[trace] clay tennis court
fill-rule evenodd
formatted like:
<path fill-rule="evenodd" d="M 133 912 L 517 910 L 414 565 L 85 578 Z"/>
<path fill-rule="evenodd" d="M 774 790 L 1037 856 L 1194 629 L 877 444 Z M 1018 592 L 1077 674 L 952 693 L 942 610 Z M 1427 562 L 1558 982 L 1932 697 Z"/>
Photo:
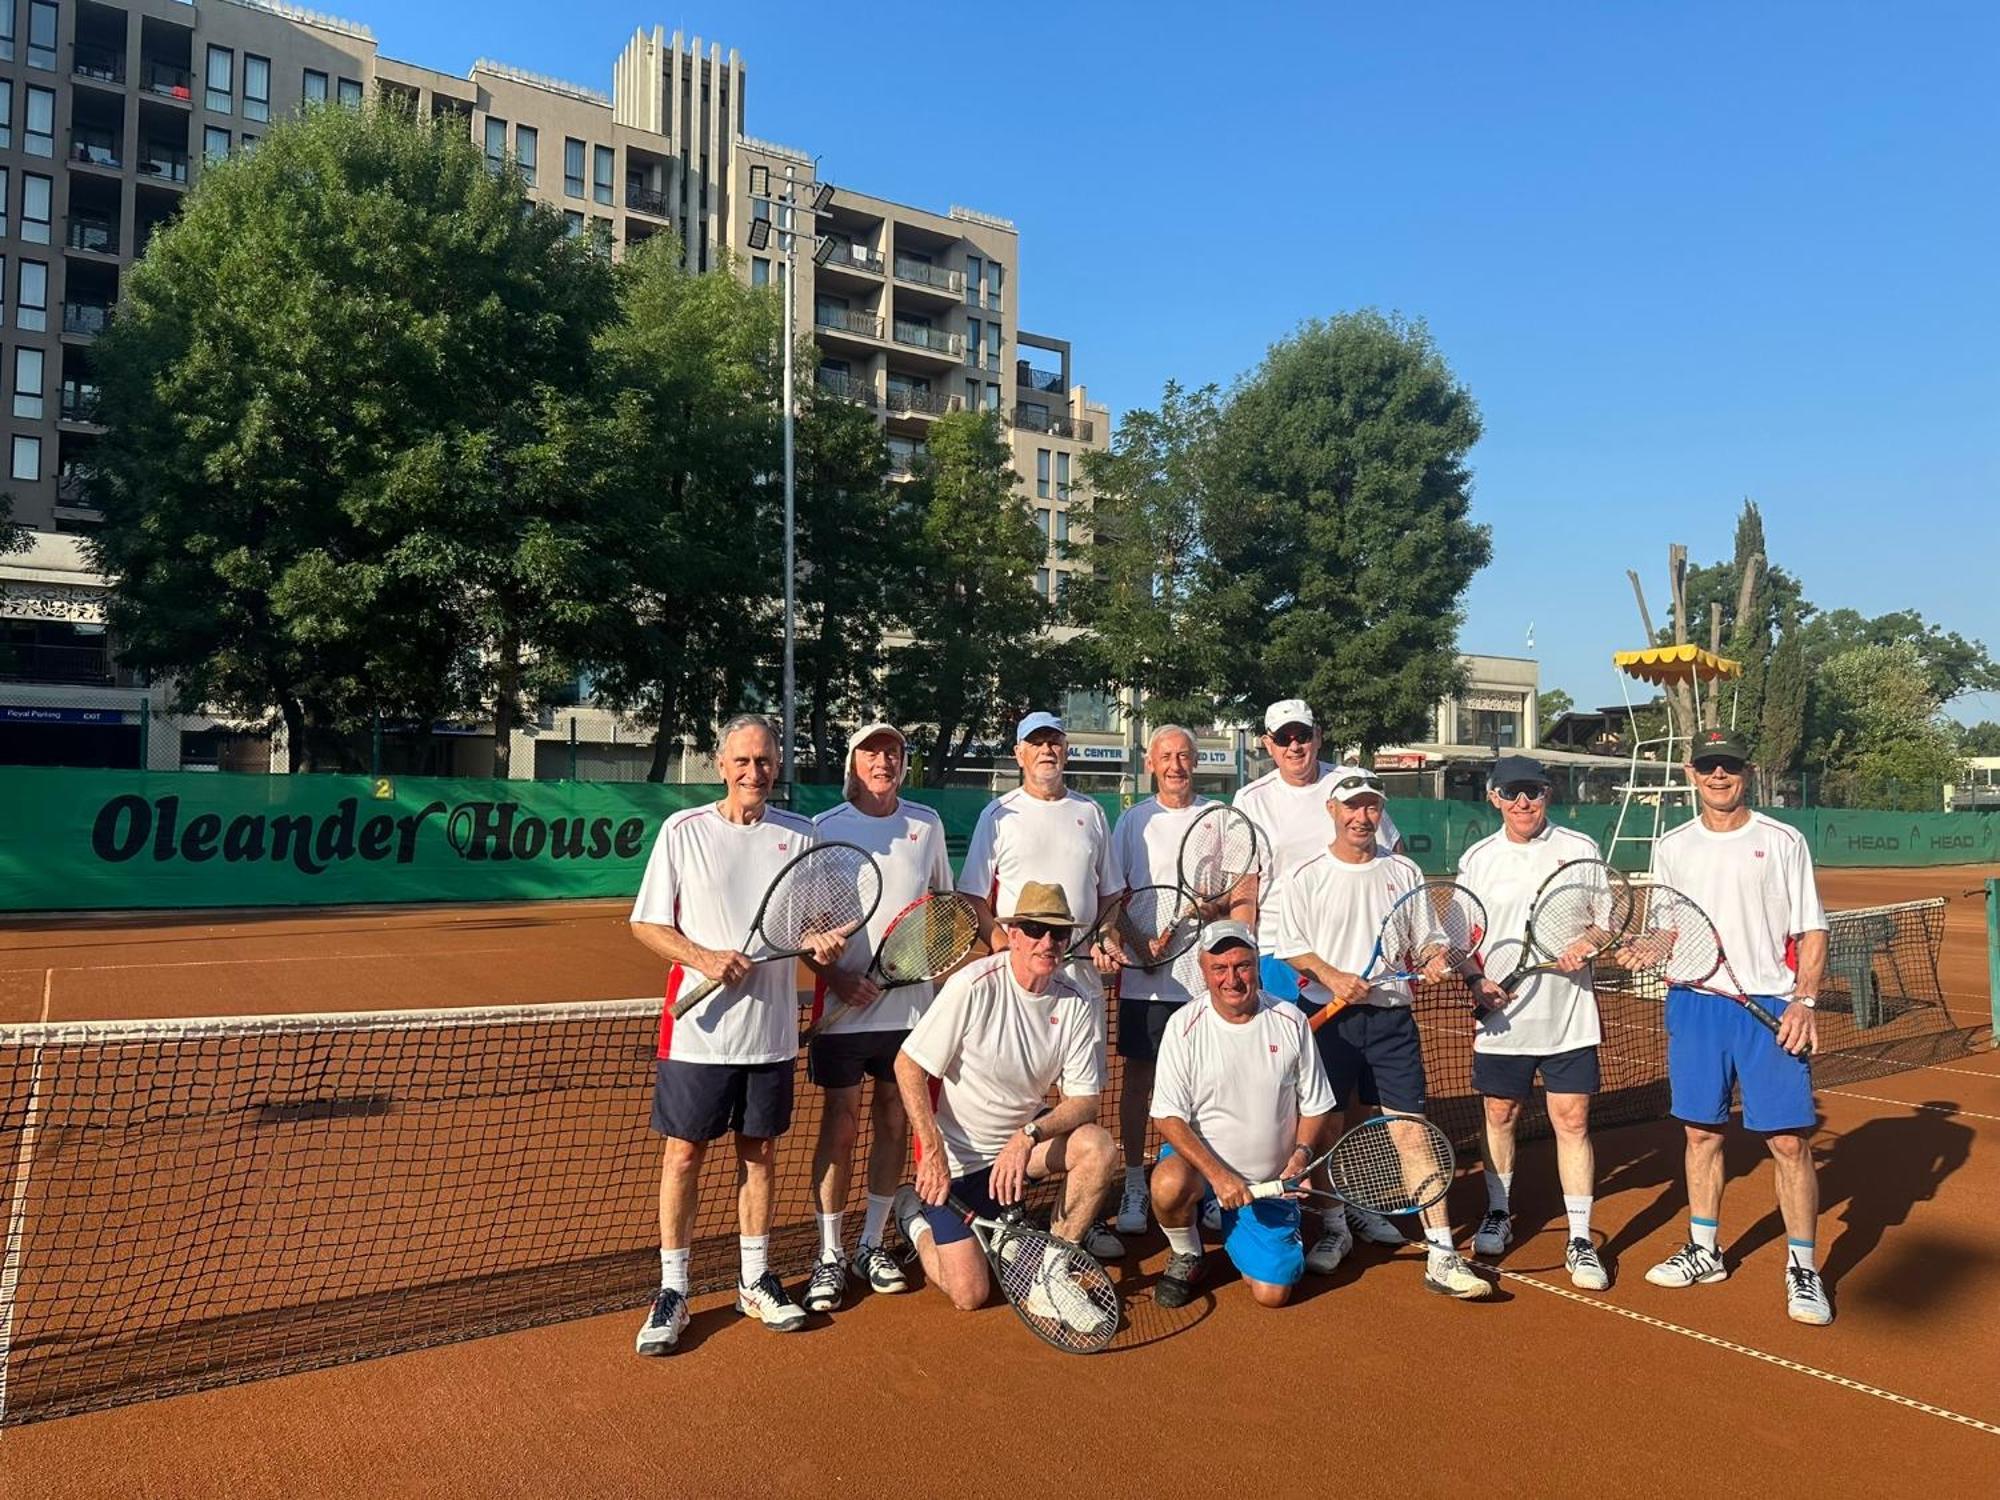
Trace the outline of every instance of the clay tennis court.
<path fill-rule="evenodd" d="M 1618 1278 L 1608 1294 L 1574 1294 L 1561 1270 L 1561 1212 L 1547 1143 L 1525 1145 L 1515 1201 L 1523 1237 L 1503 1262 L 1499 1298 L 1462 1305 L 1423 1292 L 1418 1254 L 1364 1250 L 1290 1309 L 1265 1313 L 1226 1280 L 1171 1322 L 1146 1296 L 1165 1255 L 1156 1233 L 1120 1268 L 1132 1336 L 1093 1360 L 1066 1359 L 1035 1344 L 1002 1306 L 956 1316 L 933 1295 L 867 1299 L 789 1339 L 743 1323 L 722 1294 L 702 1297 L 681 1354 L 655 1363 L 631 1355 L 636 1310 L 0 1430 L 0 1495 L 785 1494 L 860 1486 L 911 1493 L 1026 1483 L 1104 1496 L 1177 1494 L 1246 1480 L 1277 1493 L 1390 1483 L 1404 1493 L 1685 1492 L 1719 1482 L 1772 1494 L 1984 1491 L 1999 1471 L 2000 1263 L 1987 1222 L 2000 1192 L 2000 1054 L 1964 1050 L 1821 1089 L 1822 1257 L 1841 1317 L 1826 1331 L 1789 1324 L 1779 1304 L 1783 1250 L 1766 1161 L 1750 1141 L 1732 1148 L 1722 1236 L 1735 1272 L 1725 1284 L 1674 1292 L 1647 1286 L 1642 1271 L 1682 1238 L 1678 1131 L 1660 1122 L 1600 1134 L 1597 1225 Z M 0 1022 L 597 1001 L 657 993 L 658 968 L 624 932 L 624 903 L 15 921 L 0 938 Z M 1830 908 L 1948 895 L 1941 974 L 1959 1028 L 1987 1023 L 1984 902 L 1964 896 L 1989 870 L 1821 871 Z M 1454 1220 L 1468 1224 L 1479 1206 L 1476 1168 L 1453 1197 Z"/>

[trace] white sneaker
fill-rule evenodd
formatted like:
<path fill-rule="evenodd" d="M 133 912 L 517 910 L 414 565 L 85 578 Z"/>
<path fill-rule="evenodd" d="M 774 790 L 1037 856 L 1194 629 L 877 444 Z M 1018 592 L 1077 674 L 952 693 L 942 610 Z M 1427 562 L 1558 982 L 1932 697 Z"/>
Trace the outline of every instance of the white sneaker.
<path fill-rule="evenodd" d="M 1429 1250 L 1424 1284 L 1427 1289 L 1463 1300 L 1477 1300 L 1491 1296 L 1493 1289 L 1491 1283 L 1477 1274 L 1457 1252 L 1440 1250 L 1433 1247 Z"/>
<path fill-rule="evenodd" d="M 778 1332 L 798 1331 L 805 1326 L 807 1319 L 805 1310 L 793 1302 L 775 1273 L 767 1271 L 755 1284 L 737 1287 L 736 1309 L 741 1314 L 758 1319 L 764 1326 Z"/>
<path fill-rule="evenodd" d="M 1816 1271 L 1794 1266 L 1786 1268 L 1787 1314 L 1793 1321 L 1822 1327 L 1833 1322 L 1834 1314 L 1821 1277 Z"/>
<path fill-rule="evenodd" d="M 1667 1259 L 1647 1270 L 1646 1279 L 1651 1284 L 1664 1287 L 1679 1287 L 1718 1282 L 1730 1274 L 1718 1251 L 1711 1250 L 1689 1241 Z"/>
<path fill-rule="evenodd" d="M 1222 1233 L 1222 1213 L 1218 1201 L 1211 1197 L 1205 1200 L 1200 1211 L 1200 1225 L 1203 1230 L 1215 1234 Z"/>
<path fill-rule="evenodd" d="M 677 1290 L 662 1287 L 656 1295 L 648 1318 L 636 1338 L 636 1353 L 646 1356 L 662 1356 L 673 1352 L 690 1319 L 685 1296 Z"/>
<path fill-rule="evenodd" d="M 1124 1188 L 1115 1222 L 1117 1232 L 1124 1235 L 1141 1235 L 1147 1230 L 1149 1197 L 1146 1184 L 1142 1181 Z"/>
<path fill-rule="evenodd" d="M 1513 1241 L 1511 1214 L 1505 1210 L 1489 1209 L 1481 1221 L 1473 1236 L 1472 1247 L 1475 1255 L 1494 1259 L 1502 1254 Z"/>
<path fill-rule="evenodd" d="M 1028 1310 L 1038 1316 L 1058 1320 L 1074 1332 L 1087 1337 L 1093 1337 L 1103 1332 L 1106 1324 L 1115 1314 L 1101 1307 L 1064 1273 L 1059 1252 L 1052 1248 L 1045 1253 L 1044 1268 L 1023 1302 Z"/>
<path fill-rule="evenodd" d="M 878 1245 L 862 1245 L 857 1249 L 853 1268 L 856 1274 L 866 1281 L 872 1291 L 883 1294 L 901 1293 L 910 1290 L 907 1277 L 893 1255 Z"/>
<path fill-rule="evenodd" d="M 830 1258 L 823 1256 L 814 1266 L 802 1302 L 806 1311 L 813 1313 L 830 1313 L 839 1309 L 845 1297 L 848 1277 L 846 1260 L 836 1255 Z"/>
<path fill-rule="evenodd" d="M 1579 1289 L 1597 1291 L 1606 1290 L 1610 1284 L 1609 1275 L 1593 1244 L 1588 1238 L 1579 1237 L 1569 1240 L 1565 1250 L 1565 1266 L 1573 1285 Z"/>
<path fill-rule="evenodd" d="M 1348 1206 L 1345 1211 L 1348 1223 L 1357 1237 L 1378 1245 L 1400 1247 L 1407 1243 L 1407 1237 L 1386 1218 L 1371 1211 Z"/>
<path fill-rule="evenodd" d="M 1117 1259 L 1126 1255 L 1126 1247 L 1120 1239 L 1101 1223 L 1091 1225 L 1083 1239 L 1083 1249 L 1100 1261 Z"/>
<path fill-rule="evenodd" d="M 1305 1270 L 1316 1275 L 1331 1275 L 1351 1251 L 1353 1246 L 1353 1237 L 1341 1215 L 1332 1215 L 1325 1220 L 1325 1230 L 1308 1251 L 1305 1258 Z"/>

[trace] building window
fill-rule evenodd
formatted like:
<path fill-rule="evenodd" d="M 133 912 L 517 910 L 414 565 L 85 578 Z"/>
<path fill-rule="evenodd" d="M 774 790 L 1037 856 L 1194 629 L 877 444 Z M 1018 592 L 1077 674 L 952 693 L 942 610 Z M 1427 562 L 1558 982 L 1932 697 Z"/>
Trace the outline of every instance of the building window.
<path fill-rule="evenodd" d="M 4 238 L 8 232 L 8 212 L 10 181 L 9 169 L 0 168 L 0 238 Z"/>
<path fill-rule="evenodd" d="M 39 347 L 17 346 L 16 351 L 14 379 L 13 413 L 16 418 L 39 419 L 44 415 L 45 354 Z"/>
<path fill-rule="evenodd" d="M 45 263 L 25 260 L 19 264 L 16 326 L 27 331 L 42 332 L 47 330 L 48 269 Z"/>
<path fill-rule="evenodd" d="M 1066 544 L 1070 539 L 1070 512 L 1065 509 L 1055 512 L 1055 528 L 1054 535 L 1057 543 Z M 1059 455 L 1060 459 L 1068 455 Z M 1067 498 L 1066 493 L 1060 497 Z"/>
<path fill-rule="evenodd" d="M 1036 495 L 1040 498 L 1048 498 L 1050 494 L 1051 450 L 1045 449 L 1037 449 Z"/>
<path fill-rule="evenodd" d="M 255 121 L 268 121 L 270 117 L 270 62 L 268 58 L 245 53 L 244 61 L 243 90 L 243 112 L 246 118 Z"/>
<path fill-rule="evenodd" d="M 233 109 L 233 87 L 234 53 L 229 49 L 209 44 L 206 55 L 206 68 L 205 107 L 212 112 L 227 114 Z"/>
<path fill-rule="evenodd" d="M 967 261 L 965 304 L 969 307 L 977 307 L 979 303 L 979 288 L 981 277 L 982 258 L 978 256 L 968 256 Z"/>
<path fill-rule="evenodd" d="M 980 382 L 974 378 L 969 378 L 964 381 L 965 389 L 965 408 L 969 411 L 975 411 L 979 409 L 980 401 Z"/>
<path fill-rule="evenodd" d="M 26 60 L 30 66 L 54 71 L 57 64 L 58 6 L 42 0 L 32 0 L 29 9 L 29 34 Z"/>
<path fill-rule="evenodd" d="M 16 57 L 14 6 L 10 3 L 0 4 L 0 61 L 13 61 Z"/>
<path fill-rule="evenodd" d="M 517 125 L 515 130 L 516 156 L 525 184 L 530 187 L 535 186 L 538 157 L 538 131 L 531 127 Z M 489 158 L 491 154 L 491 144 L 489 131 Z"/>
<path fill-rule="evenodd" d="M 24 151 L 30 156 L 53 157 L 55 105 L 54 90 L 31 86 L 27 89 Z"/>
<path fill-rule="evenodd" d="M 210 126 L 204 129 L 203 149 L 205 165 L 212 164 L 227 157 L 230 149 L 230 132 L 226 129 Z"/>
<path fill-rule="evenodd" d="M 251 135 L 246 132 L 239 137 L 239 145 L 241 153 L 246 156 L 254 154 L 259 138 Z"/>
<path fill-rule="evenodd" d="M 986 307 L 991 310 L 999 310 L 1002 305 L 1003 266 L 999 263 L 989 261 L 986 270 Z M 970 300 L 971 285 L 969 280 L 968 287 L 968 300 Z"/>
<path fill-rule="evenodd" d="M 325 72 L 308 69 L 303 72 L 302 94 L 306 104 L 325 103 L 329 97 L 328 90 L 329 78 Z"/>
<path fill-rule="evenodd" d="M 967 364 L 975 368 L 981 364 L 981 323 L 975 319 L 968 319 L 967 324 Z"/>
<path fill-rule="evenodd" d="M 1045 548 L 1051 533 L 1051 510 L 1046 507 L 1036 507 L 1034 514 L 1037 528 L 1043 540 Z"/>
<path fill-rule="evenodd" d="M 564 215 L 567 231 L 573 237 L 580 236 L 584 230 L 585 220 L 583 212 L 574 210 L 565 210 Z"/>
<path fill-rule="evenodd" d="M 23 177 L 20 236 L 25 242 L 45 245 L 51 243 L 52 197 L 52 178 L 27 172 Z"/>
<path fill-rule="evenodd" d="M 753 257 L 751 280 L 753 286 L 760 287 L 768 285 L 771 279 L 771 262 L 769 258 L 761 257 Z"/>
<path fill-rule="evenodd" d="M 17 481 L 35 481 L 41 479 L 42 439 L 36 436 L 14 435 L 12 442 L 11 478 Z"/>
<path fill-rule="evenodd" d="M 1067 502 L 1070 497 L 1071 475 L 1071 454 L 1066 451 L 1061 451 L 1056 454 L 1057 472 L 1057 499 Z"/>
<path fill-rule="evenodd" d="M 566 138 L 564 158 L 565 181 L 564 190 L 567 196 L 582 198 L 584 194 L 585 142 L 575 138 Z"/>
<path fill-rule="evenodd" d="M 1050 570 L 1044 567 L 1037 569 L 1035 586 L 1037 594 L 1045 598 L 1049 596 Z"/>
<path fill-rule="evenodd" d="M 1481 709 L 1467 709 L 1461 707 L 1458 714 L 1458 730 L 1457 743 L 1467 745 L 1489 745 L 1504 749 L 1517 747 L 1520 743 L 1519 737 L 1521 716 L 1518 712 Z"/>
<path fill-rule="evenodd" d="M 988 383 L 985 388 L 986 392 L 986 410 L 994 412 L 999 412 L 1001 405 L 1001 386 L 996 383 Z"/>
<path fill-rule="evenodd" d="M 593 150 L 593 196 L 596 202 L 608 205 L 614 202 L 613 183 L 614 179 L 615 153 L 611 147 L 597 146 Z"/>
<path fill-rule="evenodd" d="M 987 370 L 997 372 L 1000 368 L 1004 334 L 1002 325 L 995 323 L 987 323 L 987 344 L 985 364 Z"/>
<path fill-rule="evenodd" d="M 363 88 L 359 81 L 343 77 L 338 80 L 337 89 L 338 103 L 344 107 L 359 109 L 363 101 Z"/>
<path fill-rule="evenodd" d="M 484 154 L 487 167 L 496 173 L 503 170 L 506 156 L 506 137 L 507 121 L 490 115 L 485 124 Z"/>
<path fill-rule="evenodd" d="M 12 119 L 13 85 L 11 80 L 0 80 L 0 149 L 10 149 L 12 145 Z"/>

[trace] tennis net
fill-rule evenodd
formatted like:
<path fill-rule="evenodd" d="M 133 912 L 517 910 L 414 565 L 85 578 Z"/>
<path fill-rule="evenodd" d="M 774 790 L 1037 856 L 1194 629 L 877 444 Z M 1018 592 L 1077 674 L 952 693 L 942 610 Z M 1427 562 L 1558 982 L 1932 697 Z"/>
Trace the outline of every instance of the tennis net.
<path fill-rule="evenodd" d="M 646 1304 L 657 1281 L 659 1145 L 648 1129 L 659 1002 L 638 1000 L 551 1006 L 183 1021 L 66 1023 L 0 1028 L 0 1423 L 26 1422 Z M 1898 1047 L 1931 1045 L 1951 1028 L 1937 984 L 1941 902 L 1837 914 L 1817 1069 L 1894 1066 Z M 1660 995 L 1615 974 L 1601 981 L 1607 1030 L 1599 1125 L 1659 1117 L 1666 1107 Z M 1480 1110 L 1470 1085 L 1470 1030 L 1464 995 L 1430 990 L 1419 999 L 1437 1118 L 1471 1160 Z M 800 1073 L 794 1126 L 779 1146 L 771 1265 L 789 1277 L 807 1267 L 816 1243 L 809 1189 L 821 1099 Z M 690 1279 L 699 1291 L 733 1285 L 737 1258 L 733 1153 L 720 1144 L 705 1163 Z M 1101 1118 L 1114 1133 L 1120 1072 L 1115 1058 Z M 869 1147 L 865 1112 L 856 1166 Z"/>

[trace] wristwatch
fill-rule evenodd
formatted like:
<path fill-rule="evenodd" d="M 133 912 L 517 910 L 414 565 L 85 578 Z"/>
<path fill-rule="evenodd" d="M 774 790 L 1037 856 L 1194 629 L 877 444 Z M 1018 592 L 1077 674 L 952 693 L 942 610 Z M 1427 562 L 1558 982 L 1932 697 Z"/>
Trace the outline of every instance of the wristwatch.
<path fill-rule="evenodd" d="M 1037 1143 L 1041 1139 L 1042 1133 L 1037 1121 L 1031 1119 L 1020 1127 L 1022 1133 L 1033 1143 Z"/>
<path fill-rule="evenodd" d="M 1817 1003 L 1815 996 L 1801 994 L 1794 994 L 1791 998 L 1792 1002 L 1800 1005 L 1809 1010 L 1815 1010 Z"/>

